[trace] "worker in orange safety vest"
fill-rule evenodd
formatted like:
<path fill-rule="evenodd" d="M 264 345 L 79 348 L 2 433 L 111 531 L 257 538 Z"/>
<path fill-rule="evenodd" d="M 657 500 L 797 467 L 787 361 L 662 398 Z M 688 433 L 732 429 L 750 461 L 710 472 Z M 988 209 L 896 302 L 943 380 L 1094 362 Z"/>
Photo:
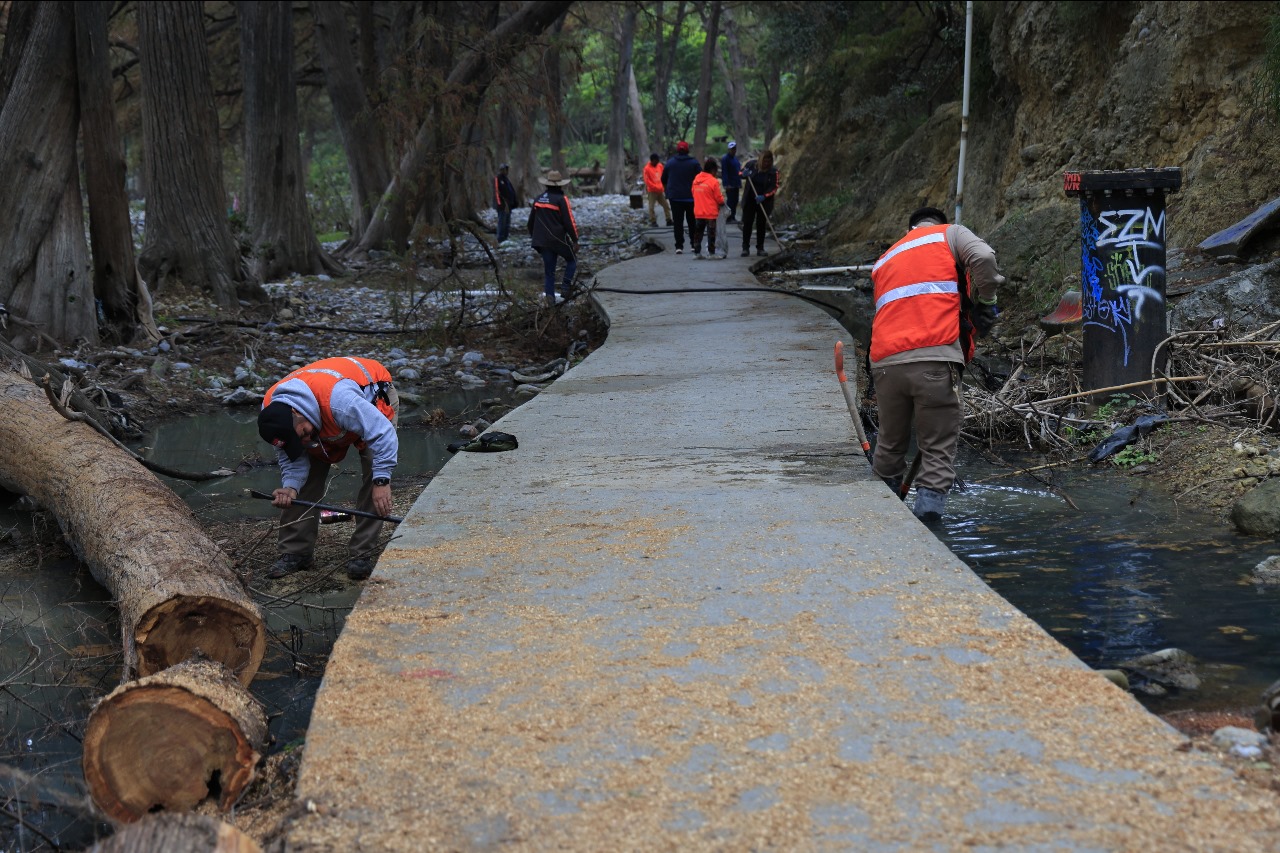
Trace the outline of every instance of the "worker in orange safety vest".
<path fill-rule="evenodd" d="M 963 225 L 948 225 L 945 214 L 936 208 L 923 207 L 910 214 L 908 233 L 879 258 L 872 270 L 875 303 L 869 360 L 879 413 L 879 429 L 872 470 L 901 495 L 913 422 L 920 463 L 913 514 L 927 523 L 937 522 L 944 514 L 948 494 L 956 478 L 954 463 L 962 420 L 961 371 L 974 354 L 974 334 L 985 336 L 997 320 L 997 289 L 1003 282 L 993 249 Z"/>

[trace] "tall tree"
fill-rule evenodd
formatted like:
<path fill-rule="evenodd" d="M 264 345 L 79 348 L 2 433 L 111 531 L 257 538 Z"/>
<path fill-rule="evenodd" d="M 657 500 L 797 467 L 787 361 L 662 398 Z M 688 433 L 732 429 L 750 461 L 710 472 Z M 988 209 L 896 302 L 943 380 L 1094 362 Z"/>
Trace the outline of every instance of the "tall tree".
<path fill-rule="evenodd" d="M 751 146 L 751 133 L 750 116 L 747 104 L 747 90 L 743 77 L 745 64 L 736 21 L 731 7 L 725 6 L 722 11 L 721 23 L 724 31 L 727 55 L 721 51 L 716 52 L 731 109 L 734 135 L 739 142 L 740 150 L 749 150 Z"/>
<path fill-rule="evenodd" d="M 0 189 L 0 243 L 5 249 L 0 265 L 0 302 L 6 305 L 16 326 L 12 340 L 21 349 L 35 349 L 43 339 L 67 344 L 77 339 L 97 341 L 97 328 L 75 157 L 78 114 L 73 3 L 62 1 L 12 5 L 0 68 Z"/>
<path fill-rule="evenodd" d="M 693 150 L 700 161 L 706 155 L 706 141 L 710 107 L 714 58 L 718 51 L 719 27 L 721 8 L 721 0 L 712 0 L 708 8 L 703 5 L 705 34 L 697 99 L 696 118 Z"/>
<path fill-rule="evenodd" d="M 551 27 L 552 36 L 551 45 L 542 53 L 543 69 L 546 82 L 545 98 L 550 149 L 550 168 L 563 174 L 567 171 L 564 147 L 565 118 L 563 107 L 563 72 L 559 42 L 565 26 L 566 16 L 562 14 Z"/>
<path fill-rule="evenodd" d="M 362 23 L 360 43 L 364 58 L 358 66 L 351 45 L 351 37 L 341 3 L 336 0 L 320 0 L 310 3 L 317 30 L 317 50 L 325 75 L 326 87 L 345 150 L 352 189 L 351 244 L 358 244 L 368 226 L 369 220 L 392 176 L 389 144 L 381 121 L 375 113 L 370 94 L 376 88 L 376 53 L 374 47 L 373 3 L 357 3 Z M 392 231 L 399 232 L 405 230 L 403 222 L 393 224 Z"/>
<path fill-rule="evenodd" d="M 449 176 L 458 166 L 458 157 L 465 157 L 465 143 L 473 129 L 487 93 L 497 74 L 569 7 L 573 0 L 529 0 L 473 44 L 453 46 L 459 51 L 457 59 L 442 80 L 432 81 L 426 114 L 371 219 L 370 225 L 356 250 L 359 255 L 388 243 L 397 247 L 406 246 L 409 232 L 395 233 L 387 226 L 401 209 L 412 215 L 423 205 L 428 187 L 443 195 L 434 211 L 447 220 L 455 211 L 471 207 L 465 200 L 454 197 L 451 193 L 475 187 L 473 181 L 455 181 Z"/>
<path fill-rule="evenodd" d="M 608 131 L 606 166 L 603 178 L 603 187 L 605 192 L 617 194 L 623 192 L 626 166 L 624 146 L 630 81 L 633 73 L 632 56 L 637 13 L 634 4 L 627 3 L 617 27 L 618 61 L 610 96 L 610 117 Z"/>
<path fill-rule="evenodd" d="M 137 5 L 143 97 L 144 179 L 147 207 L 144 247 L 137 263 L 143 278 L 154 286 L 173 276 L 207 289 L 221 309 L 233 309 L 241 297 L 257 301 L 265 298 L 260 286 L 247 275 L 228 223 L 219 147 L 218 123 L 209 76 L 209 62 L 202 22 L 202 4 L 196 0 L 155 0 Z"/>
<path fill-rule="evenodd" d="M 298 133 L 296 87 L 293 68 L 294 38 L 290 4 L 271 0 L 242 0 L 237 6 L 240 22 L 241 65 L 243 76 L 246 217 L 255 275 L 260 280 L 276 278 L 291 272 L 314 273 L 341 271 L 320 247 L 310 220 Z"/>
<path fill-rule="evenodd" d="M 637 159 L 641 165 L 647 161 L 647 157 L 651 150 L 646 126 L 633 62 L 630 69 L 628 85 L 628 100 L 630 111 L 633 137 Z"/>
<path fill-rule="evenodd" d="M 655 7 L 655 41 L 656 53 L 654 67 L 654 115 L 653 124 L 655 144 L 663 150 L 671 150 L 669 104 L 670 86 L 687 9 L 685 0 L 678 0 L 675 18 L 664 41 L 664 31 L 666 24 L 663 14 L 664 4 L 659 0 Z"/>
<path fill-rule="evenodd" d="M 149 325 L 151 320 L 139 318 L 139 310 L 147 311 L 148 299 L 139 299 L 135 266 L 133 235 L 125 184 L 126 170 L 112 98 L 107 26 L 112 0 L 86 0 L 75 4 L 75 21 L 81 128 L 93 263 L 93 288 L 102 312 L 101 335 L 111 343 L 126 343 L 132 339 L 140 324 Z"/>

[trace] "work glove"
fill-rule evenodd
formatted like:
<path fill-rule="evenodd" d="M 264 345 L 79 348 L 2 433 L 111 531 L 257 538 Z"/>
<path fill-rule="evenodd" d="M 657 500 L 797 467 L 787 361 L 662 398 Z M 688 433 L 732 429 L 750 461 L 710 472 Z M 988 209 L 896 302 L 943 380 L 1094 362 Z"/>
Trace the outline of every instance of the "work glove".
<path fill-rule="evenodd" d="M 976 332 L 979 337 L 986 337 L 997 321 L 999 314 L 999 308 L 994 302 L 989 303 L 978 302 L 972 313 L 972 321 Z"/>
<path fill-rule="evenodd" d="M 754 198 L 758 204 L 763 204 L 765 200 L 765 195 L 758 195 Z"/>

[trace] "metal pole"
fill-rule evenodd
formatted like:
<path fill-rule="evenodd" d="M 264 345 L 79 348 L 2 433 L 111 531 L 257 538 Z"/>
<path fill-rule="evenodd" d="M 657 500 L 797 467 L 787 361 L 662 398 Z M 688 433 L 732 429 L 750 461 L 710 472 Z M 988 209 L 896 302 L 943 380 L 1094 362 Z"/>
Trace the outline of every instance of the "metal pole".
<path fill-rule="evenodd" d="M 961 224 L 963 201 L 963 191 L 969 112 L 972 47 L 973 13 L 974 7 L 973 0 L 966 2 L 966 25 L 963 81 L 962 122 L 958 163 L 955 213 L 954 220 L 955 224 Z"/>

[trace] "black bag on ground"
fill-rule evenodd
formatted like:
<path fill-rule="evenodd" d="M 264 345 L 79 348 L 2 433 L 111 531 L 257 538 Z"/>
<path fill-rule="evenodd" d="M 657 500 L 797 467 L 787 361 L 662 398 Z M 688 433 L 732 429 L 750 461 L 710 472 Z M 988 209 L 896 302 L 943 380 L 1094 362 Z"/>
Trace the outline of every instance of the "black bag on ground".
<path fill-rule="evenodd" d="M 446 448 L 451 454 L 459 451 L 478 452 L 499 452 L 513 450 L 518 448 L 518 441 L 515 436 L 504 432 L 491 431 L 469 440 L 450 443 Z"/>

